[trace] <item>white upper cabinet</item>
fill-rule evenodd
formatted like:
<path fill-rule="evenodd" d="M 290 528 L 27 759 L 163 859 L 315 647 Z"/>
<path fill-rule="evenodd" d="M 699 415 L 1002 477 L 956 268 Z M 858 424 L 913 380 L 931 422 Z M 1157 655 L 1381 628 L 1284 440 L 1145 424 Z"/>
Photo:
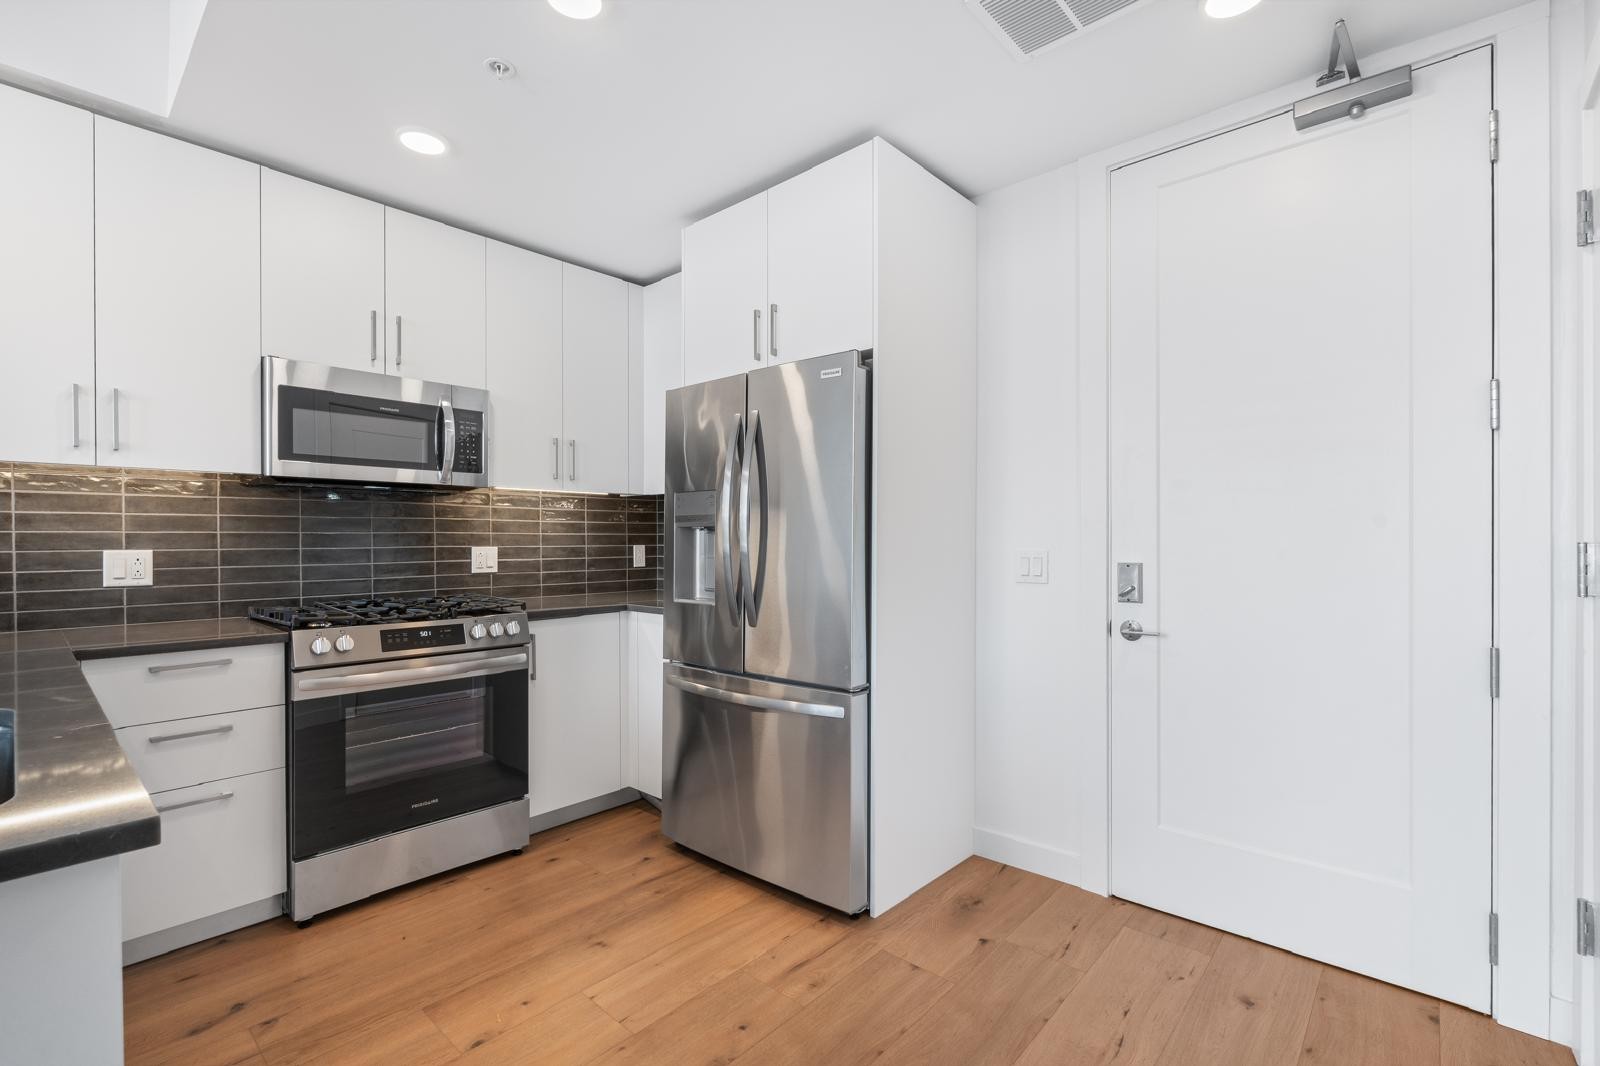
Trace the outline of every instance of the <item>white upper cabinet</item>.
<path fill-rule="evenodd" d="M 692 383 L 712 380 L 766 365 L 767 271 L 767 193 L 761 193 L 687 227 L 683 233 L 683 331 L 685 380 Z"/>
<path fill-rule="evenodd" d="M 380 204 L 264 168 L 261 175 L 262 347 L 264 354 L 380 373 L 385 369 L 383 316 L 385 297 L 384 207 Z"/>
<path fill-rule="evenodd" d="M 642 289 L 642 336 L 634 354 L 636 364 L 630 374 L 630 424 L 636 431 L 631 443 L 629 492 L 659 494 L 664 492 L 665 435 L 665 393 L 683 384 L 682 311 L 682 274 L 676 274 Z"/>
<path fill-rule="evenodd" d="M 117 122 L 96 117 L 95 126 L 95 269 L 99 462 L 112 465 L 243 472 L 260 470 L 259 371 L 260 341 L 260 166 Z"/>
<path fill-rule="evenodd" d="M 91 464 L 95 461 L 94 390 L 94 281 L 93 118 L 86 112 L 16 89 L 0 88 L 0 128 L 5 129 L 12 162 L 0 168 L 0 323 L 0 378 L 9 384 L 0 391 L 0 459 Z"/>
<path fill-rule="evenodd" d="M 561 386 L 564 412 L 563 487 L 584 491 L 624 492 L 628 482 L 628 407 L 629 285 L 622 280 L 568 264 L 563 264 L 563 370 Z"/>
<path fill-rule="evenodd" d="M 385 208 L 386 320 L 387 369 L 391 374 L 483 389 L 486 375 L 485 316 L 486 238 L 393 208 Z"/>
<path fill-rule="evenodd" d="M 487 242 L 487 384 L 490 394 L 490 483 L 502 488 L 553 489 L 560 488 L 563 457 L 562 387 L 563 337 L 563 266 L 559 261 L 496 241 Z"/>
<path fill-rule="evenodd" d="M 873 335 L 873 144 L 869 142 L 770 189 L 767 195 L 768 362 L 783 362 L 871 346 Z"/>

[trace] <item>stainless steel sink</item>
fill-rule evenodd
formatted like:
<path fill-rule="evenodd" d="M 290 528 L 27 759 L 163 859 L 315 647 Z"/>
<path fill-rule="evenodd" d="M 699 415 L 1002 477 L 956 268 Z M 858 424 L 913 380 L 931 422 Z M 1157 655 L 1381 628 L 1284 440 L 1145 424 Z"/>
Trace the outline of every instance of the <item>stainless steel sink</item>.
<path fill-rule="evenodd" d="M 16 711 L 9 709 L 0 709 L 0 805 L 14 797 L 16 789 Z"/>

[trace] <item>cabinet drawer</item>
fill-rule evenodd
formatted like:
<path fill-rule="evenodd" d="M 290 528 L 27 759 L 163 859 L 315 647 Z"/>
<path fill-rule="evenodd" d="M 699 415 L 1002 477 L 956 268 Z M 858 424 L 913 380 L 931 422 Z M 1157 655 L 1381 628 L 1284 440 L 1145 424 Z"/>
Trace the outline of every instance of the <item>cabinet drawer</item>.
<path fill-rule="evenodd" d="M 129 940 L 272 897 L 285 891 L 286 869 L 284 770 L 278 769 L 155 794 L 152 798 L 161 814 L 161 843 L 156 847 L 128 853 L 122 857 L 123 905 L 123 939 Z"/>
<path fill-rule="evenodd" d="M 284 701 L 284 645 L 276 643 L 156 655 L 95 659 L 82 662 L 83 673 L 112 725 L 117 728 L 188 718 L 235 710 L 281 705 Z"/>
<path fill-rule="evenodd" d="M 156 793 L 221 779 L 284 767 L 284 706 L 274 706 L 117 729 L 118 739 L 148 792 Z"/>

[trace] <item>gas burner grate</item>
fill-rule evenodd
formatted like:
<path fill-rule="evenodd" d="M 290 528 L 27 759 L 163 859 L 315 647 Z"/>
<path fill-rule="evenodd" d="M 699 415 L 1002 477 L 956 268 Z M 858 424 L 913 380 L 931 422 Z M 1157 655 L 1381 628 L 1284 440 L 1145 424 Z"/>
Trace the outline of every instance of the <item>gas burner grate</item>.
<path fill-rule="evenodd" d="M 460 617 L 473 617 L 524 611 L 525 602 L 502 597 L 463 595 L 399 598 L 375 597 L 320 601 L 299 605 L 287 605 L 251 608 L 248 615 L 253 619 L 292 630 L 441 620 Z"/>

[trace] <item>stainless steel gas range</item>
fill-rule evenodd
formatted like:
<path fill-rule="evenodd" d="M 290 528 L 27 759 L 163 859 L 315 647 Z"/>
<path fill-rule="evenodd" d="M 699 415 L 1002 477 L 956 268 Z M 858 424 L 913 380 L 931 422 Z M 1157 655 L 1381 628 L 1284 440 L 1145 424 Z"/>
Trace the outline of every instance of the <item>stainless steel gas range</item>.
<path fill-rule="evenodd" d="M 360 599 L 251 610 L 252 617 L 291 630 L 288 667 L 288 911 L 297 922 L 387 889 L 496 854 L 524 849 L 529 839 L 528 772 L 529 638 L 523 603 L 488 597 L 458 596 L 402 600 Z"/>

